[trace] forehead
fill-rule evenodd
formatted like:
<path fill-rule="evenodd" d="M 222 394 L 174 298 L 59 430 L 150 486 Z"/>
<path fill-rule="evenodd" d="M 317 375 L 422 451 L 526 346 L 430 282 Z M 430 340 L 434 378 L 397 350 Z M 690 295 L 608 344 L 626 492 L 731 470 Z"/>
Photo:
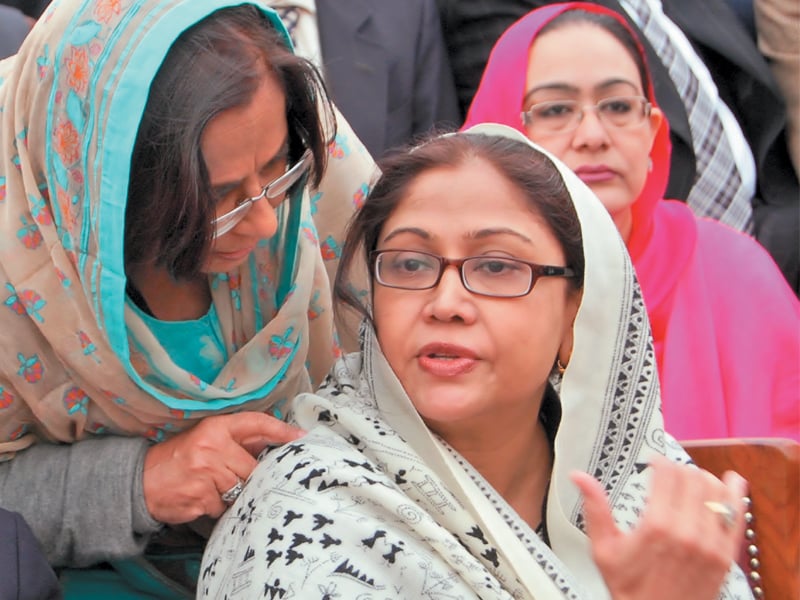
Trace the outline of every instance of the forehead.
<path fill-rule="evenodd" d="M 630 82 L 638 92 L 642 92 L 639 71 L 635 61 L 626 47 L 612 34 L 596 24 L 590 23 L 567 23 L 537 37 L 533 42 L 529 50 L 526 90 L 530 90 L 536 86 L 551 83 L 564 83 L 583 90 L 593 88 L 608 80 L 619 79 Z"/>
<path fill-rule="evenodd" d="M 280 150 L 287 138 L 288 128 L 285 112 L 285 96 L 282 88 L 275 75 L 265 75 L 250 101 L 246 105 L 222 111 L 210 120 L 201 137 L 201 148 L 212 183 L 236 181 L 257 170 Z"/>
<path fill-rule="evenodd" d="M 532 200 L 517 186 L 485 160 L 472 158 L 457 167 L 441 167 L 432 169 L 418 176 L 406 190 L 382 229 L 384 235 L 396 228 L 412 227 L 423 230 L 435 237 L 447 238 L 452 237 L 459 238 L 483 230 L 491 229 L 511 228 L 529 237 L 540 237 L 545 234 L 552 235 L 536 209 Z"/>

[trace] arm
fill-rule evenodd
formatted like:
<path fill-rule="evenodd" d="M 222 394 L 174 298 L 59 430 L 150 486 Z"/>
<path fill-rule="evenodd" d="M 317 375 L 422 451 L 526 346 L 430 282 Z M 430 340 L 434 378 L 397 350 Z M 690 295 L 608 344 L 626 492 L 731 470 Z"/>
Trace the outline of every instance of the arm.
<path fill-rule="evenodd" d="M 297 435 L 294 429 L 268 415 L 248 412 L 207 418 L 197 426 L 157 445 L 152 445 L 145 439 L 113 436 L 88 439 L 68 445 L 38 443 L 19 453 L 11 460 L 0 463 L 0 505 L 23 516 L 46 551 L 49 562 L 55 566 L 87 566 L 101 561 L 135 556 L 143 551 L 151 536 L 161 528 L 162 522 L 185 523 L 205 514 L 219 516 L 225 508 L 219 494 L 236 481 L 236 472 L 245 480 L 255 463 L 252 454 L 257 454 L 268 442 L 293 440 Z M 228 477 L 225 483 L 216 483 L 220 477 Z"/>
<path fill-rule="evenodd" d="M 198 583 L 198 598 L 221 598 L 234 591 L 244 596 L 273 596 L 358 598 L 367 596 L 401 598 L 439 597 L 474 598 L 474 589 L 485 589 L 489 598 L 508 598 L 487 586 L 490 574 L 465 552 L 461 550 L 457 567 L 447 563 L 449 552 L 433 543 L 441 538 L 442 526 L 423 510 L 417 510 L 388 473 L 384 473 L 364 455 L 331 432 L 317 429 L 300 441 L 271 451 L 258 464 L 239 499 L 218 523 L 205 550 Z M 460 551 L 461 546 L 453 539 L 450 550 Z"/>
<path fill-rule="evenodd" d="M 56 566 L 85 566 L 105 559 L 127 557 L 141 553 L 151 536 L 161 525 L 151 518 L 145 506 L 142 484 L 142 472 L 148 441 L 138 438 L 106 437 L 86 440 L 69 445 L 39 444 L 17 454 L 14 459 L 0 464 L 0 503 L 4 508 L 21 513 L 46 551 L 49 562 Z"/>

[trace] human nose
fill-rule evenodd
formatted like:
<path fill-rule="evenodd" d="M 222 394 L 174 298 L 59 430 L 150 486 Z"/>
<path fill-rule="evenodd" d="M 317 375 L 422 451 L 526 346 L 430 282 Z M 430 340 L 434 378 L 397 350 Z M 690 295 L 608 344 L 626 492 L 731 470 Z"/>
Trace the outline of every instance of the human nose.
<path fill-rule="evenodd" d="M 573 133 L 572 144 L 575 147 L 599 148 L 608 145 L 609 141 L 608 131 L 603 123 L 595 106 L 585 106 L 581 111 L 578 124 Z"/>
<path fill-rule="evenodd" d="M 431 290 L 431 296 L 426 308 L 427 316 L 435 320 L 444 322 L 456 320 L 468 323 L 474 322 L 477 312 L 473 294 L 466 289 L 463 284 L 459 267 L 452 265 L 445 266 L 437 286 Z"/>
<path fill-rule="evenodd" d="M 243 191 L 247 194 L 248 200 L 257 202 L 265 197 L 266 186 L 262 185 L 258 178 L 252 178 L 247 181 Z"/>
<path fill-rule="evenodd" d="M 251 204 L 250 208 L 236 228 L 237 233 L 242 235 L 258 237 L 260 239 L 267 239 L 272 237 L 277 232 L 278 224 L 276 210 L 264 197 L 256 201 Z"/>

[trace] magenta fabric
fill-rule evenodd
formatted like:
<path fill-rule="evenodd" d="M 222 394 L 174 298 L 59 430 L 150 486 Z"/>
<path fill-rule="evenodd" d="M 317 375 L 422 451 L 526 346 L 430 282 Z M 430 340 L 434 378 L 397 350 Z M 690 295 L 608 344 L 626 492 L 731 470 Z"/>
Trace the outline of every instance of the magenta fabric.
<path fill-rule="evenodd" d="M 669 172 L 670 145 L 668 124 L 664 118 L 651 151 L 652 171 L 633 207 L 633 228 L 627 245 L 641 285 L 654 337 L 666 429 L 679 440 L 726 437 L 787 437 L 800 441 L 800 303 L 767 252 L 753 239 L 715 221 L 697 218 L 685 203 L 663 199 Z M 564 11 L 578 9 L 611 15 L 627 26 L 626 20 L 616 13 L 599 5 L 576 2 L 550 5 L 530 12 L 511 26 L 497 42 L 491 54 L 463 128 L 483 122 L 503 123 L 525 133 L 520 116 L 525 89 L 529 47 L 543 26 Z M 647 92 L 651 103 L 656 104 L 650 81 Z"/>

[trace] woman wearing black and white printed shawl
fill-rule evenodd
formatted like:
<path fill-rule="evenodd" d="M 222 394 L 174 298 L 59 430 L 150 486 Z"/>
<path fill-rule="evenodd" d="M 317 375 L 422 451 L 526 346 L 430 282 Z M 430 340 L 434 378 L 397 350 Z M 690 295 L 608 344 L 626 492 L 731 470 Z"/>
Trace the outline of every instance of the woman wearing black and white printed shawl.
<path fill-rule="evenodd" d="M 347 269 L 364 249 L 373 273 L 373 297 L 362 333 L 362 352 L 341 358 L 318 394 L 297 397 L 292 419 L 309 433 L 300 440 L 265 453 L 237 502 L 219 522 L 206 551 L 198 587 L 198 597 L 351 598 L 752 598 L 746 580 L 732 562 L 742 537 L 743 519 L 738 500 L 747 485 L 732 472 L 721 482 L 696 469 L 680 465 L 689 459 L 663 429 L 652 343 L 640 291 L 621 239 L 603 206 L 567 168 L 507 127 L 481 124 L 468 132 L 437 137 L 384 165 L 384 174 L 352 227 L 338 283 L 340 298 L 347 298 Z M 480 256 L 467 264 L 438 262 L 434 254 L 451 258 Z M 550 265 L 543 270 L 515 260 Z M 531 277 L 518 286 L 517 272 Z M 394 249 L 404 253 L 371 254 Z"/>

